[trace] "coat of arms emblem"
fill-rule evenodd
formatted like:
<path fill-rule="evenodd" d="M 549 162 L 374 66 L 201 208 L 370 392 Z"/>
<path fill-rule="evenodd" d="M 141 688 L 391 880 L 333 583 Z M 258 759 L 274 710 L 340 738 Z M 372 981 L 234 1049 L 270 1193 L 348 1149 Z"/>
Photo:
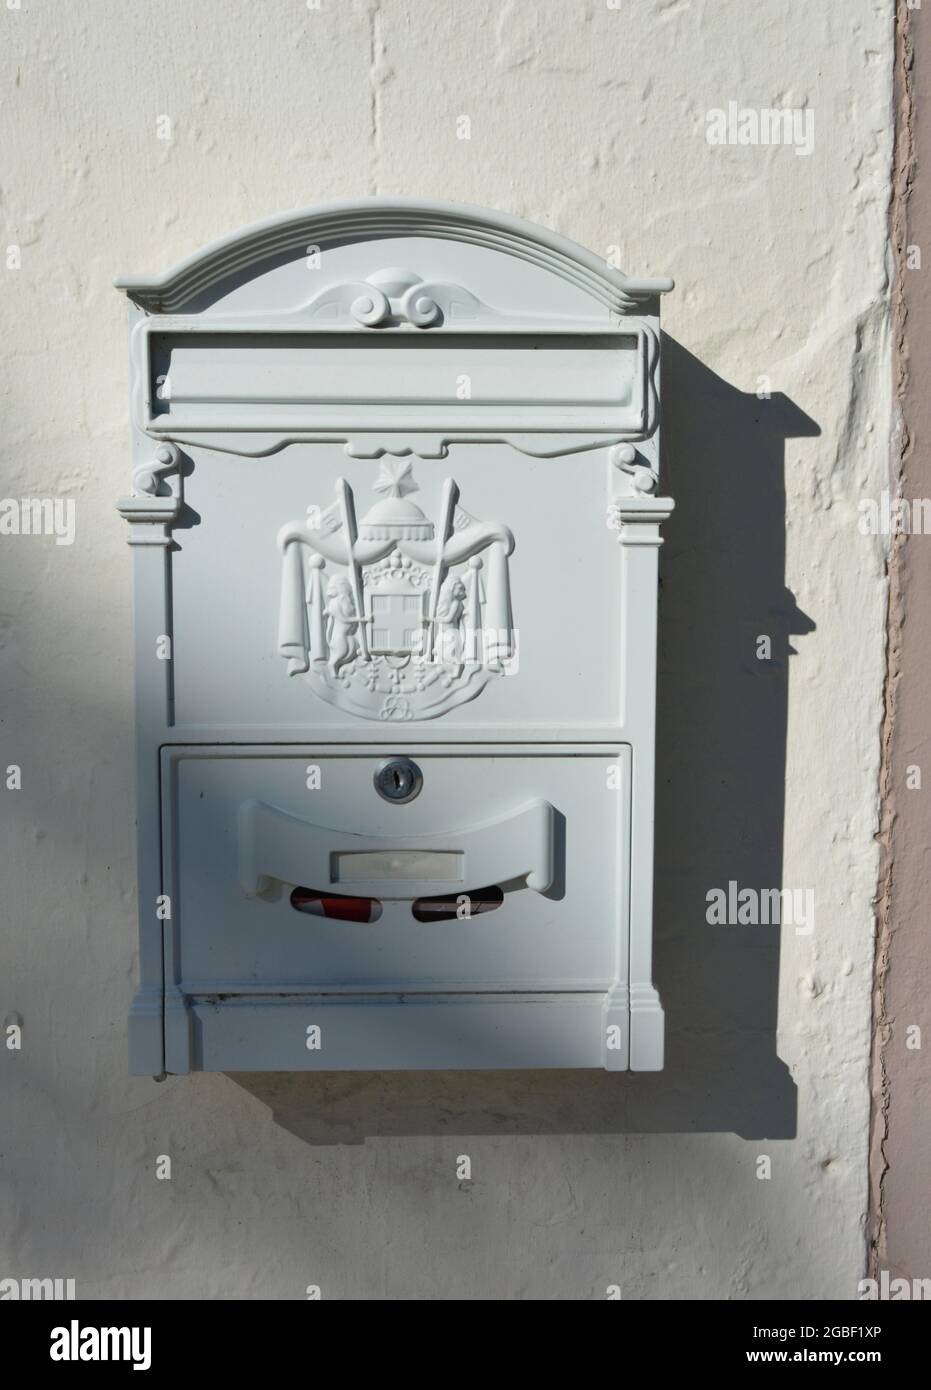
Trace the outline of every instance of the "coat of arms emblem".
<path fill-rule="evenodd" d="M 353 490 L 342 477 L 336 481 L 336 499 L 327 509 L 309 508 L 307 520 L 287 523 L 277 536 L 283 559 L 278 652 L 287 659 L 289 675 L 305 674 L 321 698 L 363 717 L 388 721 L 433 718 L 476 696 L 487 683 L 512 668 L 516 654 L 507 562 L 515 543 L 506 526 L 478 521 L 460 506 L 458 484 L 450 477 L 444 483 L 439 521 L 435 525 L 407 495 L 418 489 L 410 461 L 383 461 L 374 490 L 382 496 L 357 523 Z"/>

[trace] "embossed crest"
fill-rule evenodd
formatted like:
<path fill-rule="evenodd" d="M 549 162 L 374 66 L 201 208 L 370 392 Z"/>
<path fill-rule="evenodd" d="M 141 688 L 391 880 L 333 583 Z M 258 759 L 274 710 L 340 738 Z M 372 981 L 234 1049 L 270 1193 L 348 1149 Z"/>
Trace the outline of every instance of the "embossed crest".
<path fill-rule="evenodd" d="M 459 488 L 451 477 L 444 484 L 440 518 L 436 524 L 406 495 L 417 490 L 410 460 L 383 460 L 374 487 L 381 496 L 357 523 L 353 490 L 343 478 L 336 480 L 337 501 L 321 512 L 309 507 L 314 522 L 288 522 L 277 538 L 283 557 L 278 652 L 287 659 L 289 675 L 304 674 L 321 698 L 365 719 L 402 722 L 436 717 L 473 697 L 512 664 L 516 652 L 507 564 L 515 542 L 505 525 L 480 522 L 458 505 Z"/>

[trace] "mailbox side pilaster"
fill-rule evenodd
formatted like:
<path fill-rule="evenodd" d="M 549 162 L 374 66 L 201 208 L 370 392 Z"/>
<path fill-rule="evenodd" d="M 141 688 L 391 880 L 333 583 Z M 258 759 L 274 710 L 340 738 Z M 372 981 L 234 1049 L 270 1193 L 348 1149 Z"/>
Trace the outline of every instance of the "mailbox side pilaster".
<path fill-rule="evenodd" d="M 629 1011 L 629 1070 L 658 1071 L 664 1067 L 664 1013 L 652 976 L 655 776 L 657 629 L 660 527 L 675 507 L 671 497 L 645 498 L 617 499 L 615 517 L 622 554 L 621 581 L 623 594 L 621 651 L 623 722 L 631 742 L 629 932 L 628 972 L 626 981 L 618 983 L 606 998 L 606 1024 L 619 1012 L 622 1001 Z M 606 1051 L 606 1068 L 617 1069 L 617 1055 Z"/>
<path fill-rule="evenodd" d="M 182 508 L 180 475 L 180 453 L 173 444 L 157 444 L 134 428 L 134 461 L 131 494 L 119 500 L 116 508 L 129 526 L 128 543 L 133 553 L 134 684 L 135 700 L 137 902 L 139 933 L 139 982 L 131 1002 L 128 1031 L 130 1074 L 160 1076 L 168 1070 L 165 1049 L 165 933 L 172 925 L 172 905 L 163 884 L 159 750 L 169 735 L 172 718 L 171 548 L 173 527 Z M 131 323 L 140 318 L 140 310 L 130 308 Z M 136 367 L 131 359 L 131 377 Z"/>

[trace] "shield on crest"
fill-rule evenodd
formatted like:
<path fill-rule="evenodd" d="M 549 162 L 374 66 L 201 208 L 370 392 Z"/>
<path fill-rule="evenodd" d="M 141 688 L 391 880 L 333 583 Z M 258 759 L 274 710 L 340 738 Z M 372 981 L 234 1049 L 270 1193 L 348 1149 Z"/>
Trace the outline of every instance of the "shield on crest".
<path fill-rule="evenodd" d="M 368 617 L 371 654 L 376 655 L 404 656 L 421 653 L 424 640 L 424 593 L 413 589 L 407 583 L 383 584 L 370 593 L 370 607 Z"/>

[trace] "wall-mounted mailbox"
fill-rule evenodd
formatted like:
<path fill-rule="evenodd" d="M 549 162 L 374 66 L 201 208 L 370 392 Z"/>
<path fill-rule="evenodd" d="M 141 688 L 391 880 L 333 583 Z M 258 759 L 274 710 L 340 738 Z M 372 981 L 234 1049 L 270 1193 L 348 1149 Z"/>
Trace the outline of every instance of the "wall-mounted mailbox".
<path fill-rule="evenodd" d="M 631 280 L 566 239 L 504 215 L 452 204 L 371 199 L 280 216 L 218 241 L 162 276 L 119 279 L 129 299 L 134 468 L 131 495 L 119 501 L 134 552 L 141 978 L 130 1016 L 132 1072 L 395 1068 L 662 1067 L 663 1015 L 650 970 L 658 527 L 673 503 L 656 495 L 659 472 L 659 297 L 671 280 Z"/>

